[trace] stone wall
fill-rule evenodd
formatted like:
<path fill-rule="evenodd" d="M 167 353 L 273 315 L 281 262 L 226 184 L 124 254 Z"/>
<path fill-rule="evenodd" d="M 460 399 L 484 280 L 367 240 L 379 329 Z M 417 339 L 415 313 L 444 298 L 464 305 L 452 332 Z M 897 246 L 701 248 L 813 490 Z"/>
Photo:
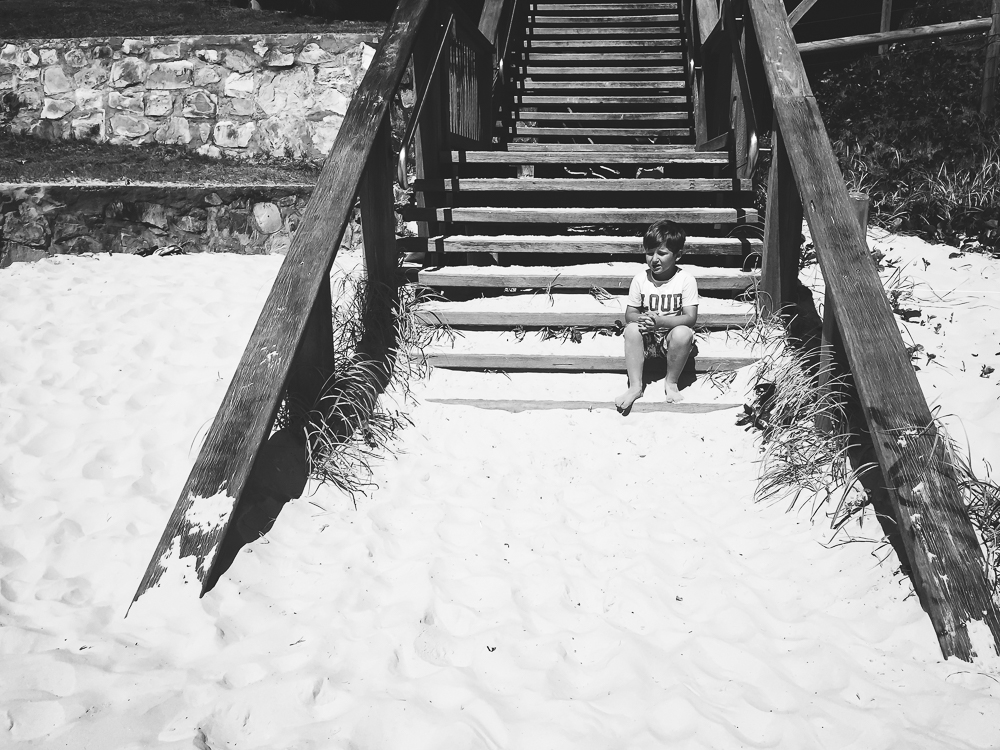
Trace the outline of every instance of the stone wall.
<path fill-rule="evenodd" d="M 17 261 L 32 261 L 59 253 L 128 253 L 144 255 L 155 253 L 192 252 L 285 253 L 313 188 L 309 185 L 215 187 L 181 186 L 73 186 L 64 184 L 17 186 L 0 184 L 0 268 Z M 344 244 L 350 246 L 361 239 L 357 216 L 345 232 Z"/>
<path fill-rule="evenodd" d="M 109 38 L 38 40 L 0 44 L 0 126 L 9 125 L 13 131 L 54 139 L 72 138 L 124 144 L 156 142 L 182 145 L 211 156 L 284 156 L 317 160 L 328 153 L 351 99 L 375 50 L 378 34 L 334 33 L 322 35 L 310 34 L 121 39 Z"/>

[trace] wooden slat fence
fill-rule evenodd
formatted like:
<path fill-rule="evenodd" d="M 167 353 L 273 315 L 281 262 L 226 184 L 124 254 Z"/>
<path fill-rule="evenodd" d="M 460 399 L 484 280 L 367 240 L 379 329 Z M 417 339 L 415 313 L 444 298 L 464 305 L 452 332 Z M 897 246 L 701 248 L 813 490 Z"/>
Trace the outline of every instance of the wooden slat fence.
<path fill-rule="evenodd" d="M 705 7 L 713 0 L 685 0 L 680 4 L 689 34 L 700 35 L 693 49 L 707 50 L 718 33 L 745 34 L 741 47 L 749 70 L 763 70 L 773 118 L 771 170 L 769 180 L 761 295 L 765 311 L 793 310 L 802 217 L 807 219 L 828 291 L 826 342 L 850 379 L 850 424 L 859 441 L 854 457 L 864 454 L 878 465 L 865 479 L 865 484 L 897 529 L 895 541 L 902 564 L 908 567 L 916 591 L 933 624 L 943 655 L 971 660 L 977 649 L 1000 647 L 1000 619 L 986 579 L 984 561 L 946 450 L 918 383 L 846 189 L 806 75 L 785 9 L 780 0 L 723 0 L 722 18 L 738 18 L 743 29 L 719 25 L 707 31 L 699 19 L 719 13 Z M 712 136 L 711 113 L 719 108 L 718 102 L 743 92 L 724 79 L 714 90 L 708 78 L 696 93 L 710 127 L 698 130 L 699 138 Z M 972 623 L 984 624 L 993 637 L 973 644 L 969 630 Z"/>

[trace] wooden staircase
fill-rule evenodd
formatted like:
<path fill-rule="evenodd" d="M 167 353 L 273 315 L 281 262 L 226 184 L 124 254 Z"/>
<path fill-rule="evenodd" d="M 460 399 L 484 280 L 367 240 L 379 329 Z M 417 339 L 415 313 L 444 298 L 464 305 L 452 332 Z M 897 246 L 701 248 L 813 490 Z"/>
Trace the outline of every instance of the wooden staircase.
<path fill-rule="evenodd" d="M 746 293 L 754 288 L 761 243 L 749 180 L 736 178 L 732 150 L 696 151 L 691 96 L 685 76 L 686 50 L 675 2 L 531 2 L 513 97 L 501 120 L 502 128 L 494 150 L 456 150 L 442 154 L 442 176 L 416 180 L 413 203 L 403 209 L 404 220 L 418 222 L 423 236 L 399 239 L 420 265 L 415 278 L 438 292 L 443 300 L 422 305 L 420 315 L 426 324 L 451 326 L 458 334 L 453 341 L 425 352 L 434 366 L 447 368 L 624 372 L 623 342 L 616 334 L 624 324 L 625 297 L 631 278 L 644 267 L 642 235 L 650 223 L 665 218 L 682 223 L 689 237 L 682 265 L 696 276 L 702 296 L 695 370 L 699 372 L 734 369 L 754 361 L 754 351 L 732 330 L 746 328 L 756 313 Z"/>

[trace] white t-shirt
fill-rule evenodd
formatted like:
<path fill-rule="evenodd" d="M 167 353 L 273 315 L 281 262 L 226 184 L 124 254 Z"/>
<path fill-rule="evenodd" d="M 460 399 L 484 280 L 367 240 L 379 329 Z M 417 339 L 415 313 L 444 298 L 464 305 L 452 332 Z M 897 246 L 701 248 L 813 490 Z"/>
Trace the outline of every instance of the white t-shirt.
<path fill-rule="evenodd" d="M 695 306 L 699 304 L 699 296 L 695 277 L 679 267 L 668 281 L 654 281 L 651 271 L 647 269 L 637 274 L 631 282 L 627 299 L 627 304 L 638 309 L 644 313 L 648 312 L 659 315 L 678 314 L 684 306 Z"/>

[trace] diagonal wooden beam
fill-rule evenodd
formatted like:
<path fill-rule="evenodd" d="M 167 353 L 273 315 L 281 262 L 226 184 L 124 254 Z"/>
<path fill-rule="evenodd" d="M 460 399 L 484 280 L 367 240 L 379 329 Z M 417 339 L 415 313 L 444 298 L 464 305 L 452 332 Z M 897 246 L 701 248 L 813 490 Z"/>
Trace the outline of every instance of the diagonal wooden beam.
<path fill-rule="evenodd" d="M 788 15 L 788 22 L 790 27 L 794 27 L 801 19 L 819 0 L 802 0 L 799 5 L 794 8 Z"/>

